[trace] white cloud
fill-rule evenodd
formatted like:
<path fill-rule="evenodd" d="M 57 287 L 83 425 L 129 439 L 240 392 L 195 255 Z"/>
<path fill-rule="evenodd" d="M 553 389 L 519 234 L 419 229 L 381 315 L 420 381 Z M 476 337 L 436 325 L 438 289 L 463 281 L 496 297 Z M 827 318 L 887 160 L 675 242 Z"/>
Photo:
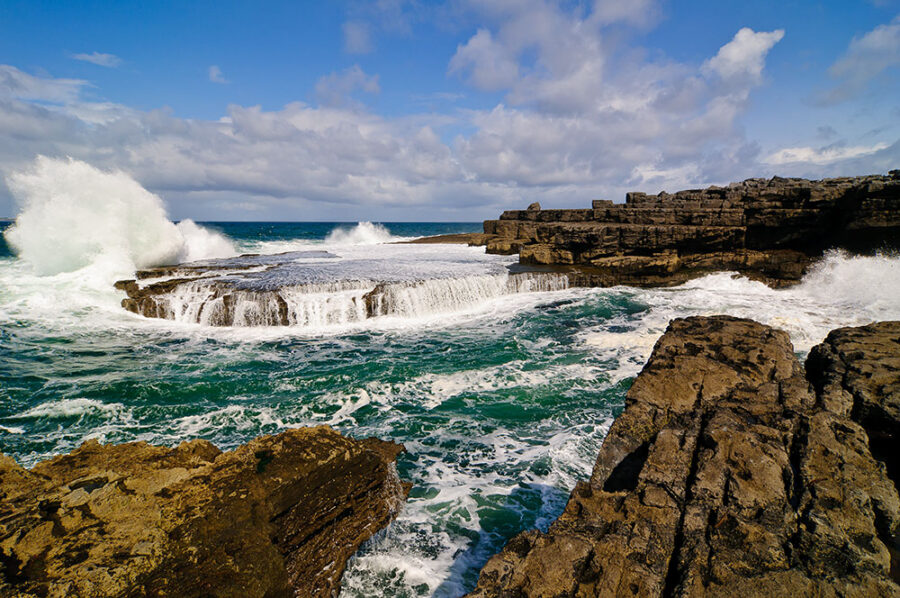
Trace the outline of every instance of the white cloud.
<path fill-rule="evenodd" d="M 570 5 L 541 0 L 499 1 L 466 5 L 480 18 L 479 25 L 449 61 L 448 70 L 476 87 L 501 92 L 503 101 L 486 110 L 463 110 L 446 103 L 442 114 L 431 105 L 421 114 L 385 118 L 369 112 L 362 100 L 381 91 L 380 79 L 357 66 L 323 76 L 315 85 L 316 106 L 296 101 L 276 110 L 234 105 L 214 120 L 180 119 L 169 109 L 142 111 L 115 104 L 89 101 L 86 81 L 31 76 L 11 66 L 0 66 L 0 174 L 31 160 L 35 154 L 69 155 L 104 168 L 121 168 L 170 201 L 174 216 L 212 217 L 219 212 L 258 218 L 480 219 L 537 200 L 549 208 L 585 205 L 593 196 L 621 200 L 626 190 L 672 190 L 763 175 L 777 167 L 780 174 L 798 175 L 873 172 L 898 160 L 900 146 L 785 148 L 761 160 L 759 144 L 747 139 L 740 123 L 753 90 L 764 81 L 766 55 L 782 34 L 742 29 L 706 62 L 682 63 L 629 46 L 622 33 L 642 21 L 627 11 L 617 15 L 611 5 L 584 14 Z"/>
<path fill-rule="evenodd" d="M 364 54 L 372 52 L 374 48 L 370 27 L 365 23 L 357 21 L 349 21 L 342 24 L 342 28 L 344 44 L 344 51 L 351 54 Z"/>
<path fill-rule="evenodd" d="M 211 65 L 208 69 L 208 77 L 209 81 L 214 83 L 225 84 L 230 83 L 224 76 L 219 66 L 215 65 Z"/>
<path fill-rule="evenodd" d="M 76 60 L 88 62 L 100 66 L 111 68 L 117 67 L 122 64 L 122 59 L 115 55 L 107 53 L 93 52 L 91 53 L 80 53 L 74 54 L 70 57 Z"/>
<path fill-rule="evenodd" d="M 772 165 L 782 165 L 800 163 L 819 165 L 828 164 L 844 160 L 871 155 L 888 148 L 890 144 L 880 143 L 872 146 L 846 146 L 834 145 L 821 148 L 805 147 L 794 147 L 781 149 L 763 158 L 764 163 Z"/>
<path fill-rule="evenodd" d="M 81 91 L 88 83 L 83 80 L 32 76 L 11 65 L 0 65 L 0 97 L 14 98 L 22 100 L 32 100 L 62 103 L 74 101 L 79 95 Z"/>
<path fill-rule="evenodd" d="M 378 75 L 367 75 L 357 64 L 343 71 L 332 73 L 319 79 L 315 86 L 315 95 L 320 104 L 331 106 L 349 105 L 354 103 L 350 98 L 354 92 L 361 91 L 371 94 L 376 94 L 380 92 L 379 79 Z"/>
<path fill-rule="evenodd" d="M 896 16 L 890 23 L 878 26 L 861 37 L 856 37 L 851 41 L 847 50 L 829 69 L 830 75 L 840 81 L 839 85 L 826 94 L 822 100 L 826 103 L 835 103 L 855 97 L 864 91 L 870 81 L 889 69 L 900 65 L 900 16 Z"/>
<path fill-rule="evenodd" d="M 518 65 L 512 52 L 502 44 L 495 41 L 490 31 L 481 28 L 477 33 L 464 44 L 460 45 L 449 63 L 448 72 L 452 74 L 460 74 L 467 73 L 469 83 L 482 90 L 492 91 L 510 88 L 519 78 Z"/>
<path fill-rule="evenodd" d="M 732 79 L 742 77 L 748 77 L 754 81 L 758 81 L 761 76 L 766 56 L 769 51 L 784 35 L 784 30 L 777 30 L 770 32 L 757 32 L 745 27 L 738 31 L 732 41 L 721 47 L 716 56 L 706 61 L 703 66 L 705 70 L 715 73 L 724 79 Z"/>

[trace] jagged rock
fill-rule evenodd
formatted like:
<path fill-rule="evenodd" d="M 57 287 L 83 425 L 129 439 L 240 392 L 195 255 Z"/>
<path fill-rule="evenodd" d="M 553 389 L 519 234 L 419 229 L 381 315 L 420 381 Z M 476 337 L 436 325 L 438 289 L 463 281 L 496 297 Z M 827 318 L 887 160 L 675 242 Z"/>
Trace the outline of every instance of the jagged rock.
<path fill-rule="evenodd" d="M 484 568 L 472 597 L 703 596 L 900 596 L 895 548 L 900 524 L 900 499 L 883 463 L 871 455 L 865 422 L 889 419 L 896 427 L 899 322 L 835 332 L 810 358 L 811 386 L 795 356 L 787 334 L 748 320 L 719 316 L 674 320 L 656 345 L 650 359 L 628 393 L 624 412 L 614 422 L 599 454 L 590 481 L 577 484 L 561 517 L 544 533 L 533 531 L 517 535 Z"/>
<path fill-rule="evenodd" d="M 830 411 L 848 415 L 865 428 L 873 455 L 886 464 L 888 474 L 896 486 L 900 480 L 900 455 L 897 443 L 900 438 L 900 322 L 878 322 L 863 327 L 839 329 L 831 332 L 823 343 L 813 348 L 806 362 L 807 376 L 815 388 L 820 399 Z"/>
<path fill-rule="evenodd" d="M 409 489 L 399 481 L 393 461 L 403 446 L 374 439 L 352 440 L 324 427 L 289 430 L 275 436 L 262 436 L 230 452 L 222 452 L 205 440 L 194 440 L 169 449 L 140 442 L 106 446 L 90 440 L 67 455 L 55 457 L 26 470 L 0 454 L 0 595 L 21 597 L 114 596 L 177 596 L 306 597 L 335 595 L 346 563 L 362 542 L 384 526 L 395 516 Z"/>
<path fill-rule="evenodd" d="M 528 206 L 527 210 L 530 211 L 537 211 L 541 210 L 541 206 L 539 202 L 533 202 Z"/>
<path fill-rule="evenodd" d="M 627 194 L 625 205 L 595 199 L 591 209 L 551 210 L 534 209 L 505 211 L 498 220 L 485 221 L 483 242 L 488 253 L 519 254 L 521 264 L 576 266 L 573 283 L 597 286 L 643 282 L 644 286 L 672 284 L 716 270 L 736 270 L 778 287 L 798 281 L 811 262 L 828 248 L 839 247 L 854 251 L 867 252 L 900 245 L 900 180 L 892 174 L 814 181 L 776 177 L 769 180 L 752 179 L 722 187 L 650 195 L 634 192 Z M 660 275 L 657 256 L 666 256 L 665 276 Z M 779 252 L 774 260 L 746 257 Z"/>

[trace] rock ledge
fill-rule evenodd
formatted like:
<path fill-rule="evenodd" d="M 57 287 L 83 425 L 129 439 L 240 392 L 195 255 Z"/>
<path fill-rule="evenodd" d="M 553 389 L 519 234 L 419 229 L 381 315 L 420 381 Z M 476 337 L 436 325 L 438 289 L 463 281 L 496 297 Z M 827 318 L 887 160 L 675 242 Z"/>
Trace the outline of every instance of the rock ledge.
<path fill-rule="evenodd" d="M 170 449 L 140 442 L 106 446 L 90 440 L 72 452 L 24 469 L 0 454 L 0 595 L 21 597 L 108 596 L 149 596 L 320 597 L 336 595 L 346 562 L 364 540 L 386 525 L 397 514 L 409 488 L 398 479 L 394 461 L 403 446 L 374 439 L 354 441 L 324 427 L 289 430 L 275 436 L 262 436 L 230 452 L 222 452 L 207 441 L 195 440 Z"/>
<path fill-rule="evenodd" d="M 570 270 L 572 284 L 584 286 L 610 286 L 621 284 L 640 286 L 671 286 L 712 271 L 733 270 L 776 287 L 798 282 L 811 263 L 828 248 L 841 248 L 858 252 L 871 252 L 885 247 L 897 249 L 900 242 L 900 169 L 887 174 L 813 181 L 794 178 L 750 179 L 726 186 L 658 194 L 628 193 L 624 205 L 597 199 L 590 209 L 544 210 L 534 204 L 526 210 L 505 211 L 498 220 L 484 221 L 484 237 L 472 242 L 485 244 L 489 253 L 518 254 L 522 265 L 564 266 Z"/>
<path fill-rule="evenodd" d="M 787 334 L 748 320 L 720 317 L 675 319 L 653 349 L 653 354 L 627 395 L 625 411 L 616 419 L 601 449 L 590 481 L 578 483 L 563 513 L 546 534 L 531 530 L 515 537 L 483 569 L 473 597 L 702 596 L 900 596 L 897 547 L 900 528 L 896 446 L 900 397 L 900 321 L 835 331 L 809 355 L 806 374 L 794 355 Z"/>

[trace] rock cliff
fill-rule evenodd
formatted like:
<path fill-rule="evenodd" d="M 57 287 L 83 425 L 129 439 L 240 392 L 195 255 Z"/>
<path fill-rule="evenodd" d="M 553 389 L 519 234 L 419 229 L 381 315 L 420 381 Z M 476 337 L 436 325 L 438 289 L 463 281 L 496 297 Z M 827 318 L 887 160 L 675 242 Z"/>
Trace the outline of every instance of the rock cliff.
<path fill-rule="evenodd" d="M 168 448 L 138 443 L 105 446 L 90 440 L 71 453 L 42 462 L 27 470 L 0 454 L 0 595 L 21 597 L 112 596 L 149 596 L 320 597 L 336 595 L 346 562 L 364 540 L 386 525 L 399 510 L 409 488 L 400 483 L 393 460 L 403 447 L 374 439 L 355 441 L 324 427 L 289 430 L 275 436 L 263 436 L 230 452 L 223 452 L 201 439 Z"/>
<path fill-rule="evenodd" d="M 586 286 L 609 286 L 617 284 L 652 286 L 679 284 L 690 278 L 713 270 L 735 270 L 778 287 L 799 280 L 812 260 L 830 247 L 866 252 L 900 245 L 900 169 L 885 176 L 880 175 L 812 181 L 792 178 L 752 179 L 722 187 L 649 195 L 642 193 L 627 193 L 624 205 L 602 200 L 594 201 L 591 209 L 543 210 L 533 204 L 528 210 L 506 211 L 496 220 L 484 221 L 484 238 L 474 241 L 486 245 L 488 253 L 519 254 L 521 264 L 569 266 L 573 283 Z"/>
<path fill-rule="evenodd" d="M 900 527 L 896 446 L 900 397 L 900 321 L 835 331 L 811 353 L 804 373 L 785 333 L 748 320 L 721 316 L 673 320 L 627 395 L 625 410 L 612 426 L 598 456 L 590 481 L 578 483 L 561 517 L 544 533 L 532 531 L 515 536 L 484 568 L 472 597 L 703 596 L 900 596 L 897 546 Z"/>

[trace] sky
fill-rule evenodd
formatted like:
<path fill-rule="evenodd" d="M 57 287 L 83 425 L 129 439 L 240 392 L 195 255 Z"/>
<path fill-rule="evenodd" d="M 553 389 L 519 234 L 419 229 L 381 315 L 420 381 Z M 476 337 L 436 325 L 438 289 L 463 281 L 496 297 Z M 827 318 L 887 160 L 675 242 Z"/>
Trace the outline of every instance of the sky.
<path fill-rule="evenodd" d="M 479 221 L 539 200 L 544 208 L 588 207 L 592 199 L 623 201 L 625 191 L 668 192 L 772 175 L 815 178 L 882 173 L 900 166 L 900 0 L 839 1 L 685 1 L 415 0 L 252 2 L 58 2 L 3 0 L 0 13 L 0 216 L 14 216 L 20 208 L 4 181 L 9 174 L 28 167 L 38 155 L 79 159 L 106 170 L 123 170 L 163 199 L 172 217 L 201 220 L 376 221 Z"/>

